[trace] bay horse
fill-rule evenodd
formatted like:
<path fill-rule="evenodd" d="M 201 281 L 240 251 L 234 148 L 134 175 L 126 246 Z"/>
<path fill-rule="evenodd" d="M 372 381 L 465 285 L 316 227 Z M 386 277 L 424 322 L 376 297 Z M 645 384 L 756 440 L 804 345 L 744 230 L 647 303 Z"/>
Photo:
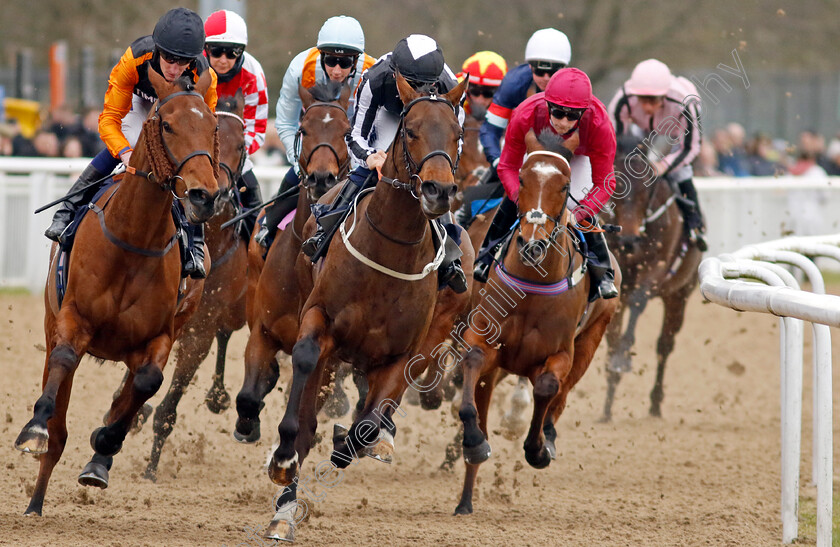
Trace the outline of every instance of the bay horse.
<path fill-rule="evenodd" d="M 175 350 L 175 369 L 169 389 L 156 410 L 154 420 L 154 436 L 150 459 L 143 476 L 155 482 L 161 451 L 177 420 L 177 406 L 200 365 L 208 355 L 214 339 L 217 343 L 216 367 L 212 385 L 205 399 L 208 409 L 217 414 L 229 408 L 230 398 L 224 386 L 224 371 L 227 345 L 232 333 L 245 326 L 245 300 L 247 284 L 247 255 L 246 244 L 235 225 L 222 229 L 221 225 L 239 213 L 241 208 L 237 196 L 237 181 L 241 175 L 247 153 L 245 143 L 244 98 L 240 89 L 235 96 L 218 100 L 216 111 L 219 128 L 219 198 L 216 202 L 215 213 L 206 225 L 206 242 L 213 266 L 205 281 L 200 307 L 185 325 Z"/>
<path fill-rule="evenodd" d="M 79 477 L 80 484 L 105 488 L 114 454 L 118 453 L 138 409 L 157 392 L 163 380 L 163 370 L 174 341 L 191 314 L 198 308 L 204 281 L 186 279 L 180 299 L 181 262 L 177 248 L 177 231 L 172 215 L 173 197 L 181 200 L 190 223 L 203 223 L 212 216 L 218 191 L 218 121 L 203 99 L 212 81 L 207 70 L 194 85 L 187 77 L 169 83 L 155 71 L 149 70 L 149 78 L 159 99 L 144 126 L 123 181 L 102 196 L 79 226 L 69 262 L 69 277 L 63 302 L 59 304 L 54 280 L 57 266 L 55 245 L 45 292 L 46 359 L 43 377 L 43 393 L 34 405 L 33 416 L 17 437 L 15 448 L 41 457 L 37 482 L 26 513 L 40 515 L 49 478 L 64 449 L 67 437 L 66 416 L 74 374 L 85 353 L 99 359 L 125 362 L 130 372 L 121 392 L 111 405 L 108 424 L 93 431 L 90 440 L 95 453 Z"/>
<path fill-rule="evenodd" d="M 293 540 L 297 503 L 297 474 L 310 450 L 317 427 L 317 408 L 323 401 L 322 387 L 329 379 L 327 364 L 334 359 L 348 362 L 365 375 L 369 387 L 364 407 L 348 431 L 337 427 L 333 436 L 332 466 L 345 469 L 358 455 L 368 453 L 384 461 L 390 461 L 396 427 L 391 419 L 405 391 L 428 366 L 427 359 L 449 331 L 453 317 L 434 318 L 439 299 L 452 297 L 465 309 L 469 302 L 468 292 L 457 295 L 448 287 L 439 292 L 436 271 L 443 259 L 443 235 L 432 220 L 448 212 L 457 188 L 453 181 L 462 132 L 456 112 L 468 84 L 465 79 L 446 94 L 427 94 L 413 89 L 400 74 L 396 74 L 398 93 L 404 106 L 395 138 L 390 146 L 376 187 L 358 196 L 324 258 L 314 267 L 306 256 L 298 255 L 297 270 L 306 298 L 300 313 L 300 329 L 292 353 L 293 381 L 285 414 L 278 427 L 280 442 L 269 463 L 268 474 L 274 483 L 286 487 L 276 501 L 276 511 L 265 537 Z M 467 237 L 461 239 L 464 265 L 473 259 Z M 304 237 L 314 232 L 314 219 L 307 221 Z M 453 303 L 446 311 L 461 311 Z"/>
<path fill-rule="evenodd" d="M 299 165 L 302 177 L 302 186 L 293 220 L 276 238 L 263 262 L 263 249 L 252 236 L 249 249 L 248 298 L 247 315 L 250 333 L 245 352 L 245 375 L 242 388 L 236 398 L 237 420 L 233 437 L 239 442 L 252 443 L 260 439 L 260 414 L 265 396 L 272 390 L 279 376 L 279 364 L 275 356 L 280 351 L 290 355 L 297 339 L 300 320 L 300 307 L 308 294 L 300 291 L 295 269 L 295 262 L 300 250 L 304 225 L 310 216 L 310 205 L 314 203 L 348 173 L 350 161 L 349 153 L 344 138 L 351 128 L 347 113 L 351 91 L 349 86 L 343 86 L 338 100 L 334 100 L 336 88 L 332 85 L 321 85 L 308 89 L 300 86 L 298 90 L 305 110 L 295 139 L 300 141 Z"/>
<path fill-rule="evenodd" d="M 666 362 L 673 349 L 676 335 L 682 327 L 688 298 L 698 283 L 698 268 L 703 253 L 689 241 L 677 203 L 681 196 L 666 180 L 655 178 L 644 158 L 644 151 L 636 145 L 640 142 L 633 137 L 624 136 L 619 138 L 616 159 L 617 179 L 624 179 L 626 197 L 615 200 L 613 223 L 623 226 L 620 234 L 607 234 L 610 247 L 619 257 L 624 276 L 622 282 L 619 312 L 607 331 L 608 355 L 606 368 L 608 385 L 602 421 L 611 421 L 615 390 L 623 374 L 632 370 L 631 350 L 635 342 L 635 331 L 638 319 L 651 299 L 661 298 L 664 305 L 664 314 L 657 346 L 657 369 L 655 383 L 650 395 L 651 401 L 649 415 L 661 417 L 661 405 L 664 398 L 663 383 Z M 623 330 L 623 317 L 629 309 L 628 326 Z"/>
<path fill-rule="evenodd" d="M 580 239 L 569 227 L 569 211 L 566 206 L 570 190 L 572 152 L 564 147 L 560 137 L 546 133 L 537 138 L 530 132 L 526 140 L 528 153 L 520 171 L 519 224 L 501 262 L 491 273 L 477 306 L 472 311 L 469 329 L 464 336 L 466 351 L 463 358 L 464 387 L 459 415 L 464 427 L 463 448 L 466 471 L 461 498 L 455 510 L 456 515 L 473 513 L 472 496 L 479 465 L 489 458 L 488 425 L 490 399 L 501 373 L 508 373 L 528 378 L 533 386 L 534 410 L 524 447 L 526 461 L 536 469 L 546 468 L 555 457 L 556 421 L 564 410 L 569 392 L 585 373 L 617 306 L 617 300 L 596 300 L 589 305 L 590 281 L 583 256 L 576 250 L 576 240 Z M 620 274 L 616 261 L 611 259 L 618 278 Z"/>

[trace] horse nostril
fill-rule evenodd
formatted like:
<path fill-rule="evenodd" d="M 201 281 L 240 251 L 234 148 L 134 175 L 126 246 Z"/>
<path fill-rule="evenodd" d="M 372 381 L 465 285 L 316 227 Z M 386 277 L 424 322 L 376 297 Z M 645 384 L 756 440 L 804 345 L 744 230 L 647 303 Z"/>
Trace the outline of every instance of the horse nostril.
<path fill-rule="evenodd" d="M 213 202 L 213 197 L 207 190 L 198 188 L 200 189 L 192 189 L 188 191 L 188 196 L 190 203 L 196 206 L 206 206 Z"/>

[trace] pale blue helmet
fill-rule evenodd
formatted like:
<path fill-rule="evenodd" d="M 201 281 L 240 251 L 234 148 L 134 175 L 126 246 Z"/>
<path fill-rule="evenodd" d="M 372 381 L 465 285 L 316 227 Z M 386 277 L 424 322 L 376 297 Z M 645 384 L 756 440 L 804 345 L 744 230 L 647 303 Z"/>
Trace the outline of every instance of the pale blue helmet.
<path fill-rule="evenodd" d="M 321 52 L 340 55 L 357 55 L 364 52 L 365 44 L 364 34 L 360 23 L 353 17 L 343 15 L 332 17 L 325 21 L 319 32 L 316 46 Z"/>

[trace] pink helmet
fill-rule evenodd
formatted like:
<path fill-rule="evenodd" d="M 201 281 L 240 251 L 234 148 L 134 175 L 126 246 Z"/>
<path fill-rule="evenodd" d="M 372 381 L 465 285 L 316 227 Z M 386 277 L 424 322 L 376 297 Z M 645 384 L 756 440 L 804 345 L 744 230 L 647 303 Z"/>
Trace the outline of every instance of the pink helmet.
<path fill-rule="evenodd" d="M 590 80 L 584 72 L 576 68 L 563 68 L 556 72 L 551 78 L 545 89 L 545 99 L 549 102 L 562 106 L 570 108 L 588 108 L 590 104 L 592 95 L 592 88 Z"/>
<path fill-rule="evenodd" d="M 666 95 L 670 88 L 673 77 L 667 65 L 656 59 L 649 59 L 639 63 L 634 69 L 629 80 L 625 86 L 626 92 L 633 95 L 648 96 L 662 96 Z"/>

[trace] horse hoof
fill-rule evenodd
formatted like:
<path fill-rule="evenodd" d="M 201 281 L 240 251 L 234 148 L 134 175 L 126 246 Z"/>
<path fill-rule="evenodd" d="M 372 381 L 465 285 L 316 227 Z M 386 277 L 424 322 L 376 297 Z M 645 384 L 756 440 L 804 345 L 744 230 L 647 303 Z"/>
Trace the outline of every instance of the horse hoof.
<path fill-rule="evenodd" d="M 393 439 L 393 438 L 389 432 L 383 430 L 377 443 L 373 446 L 365 450 L 365 455 L 371 458 L 384 463 L 391 464 L 393 461 L 393 457 L 395 449 Z"/>
<path fill-rule="evenodd" d="M 294 542 L 295 513 L 297 506 L 296 500 L 287 503 L 277 511 L 266 529 L 264 536 L 265 538 L 289 542 Z"/>
<path fill-rule="evenodd" d="M 136 434 L 140 432 L 148 419 L 151 415 L 153 411 L 153 407 L 149 404 L 145 403 L 141 408 L 136 415 L 131 427 L 130 431 L 132 434 Z"/>
<path fill-rule="evenodd" d="M 658 407 L 651 407 L 649 411 L 649 414 L 651 417 L 660 418 L 662 417 L 661 409 Z"/>
<path fill-rule="evenodd" d="M 549 466 L 552 459 L 549 451 L 546 446 L 543 446 L 541 450 L 535 454 L 526 450 L 525 453 L 525 459 L 534 469 L 543 469 Z"/>
<path fill-rule="evenodd" d="M 35 424 L 27 424 L 21 431 L 15 442 L 15 448 L 23 452 L 34 455 L 39 455 L 47 453 L 48 447 L 49 435 L 47 429 L 42 426 Z"/>
<path fill-rule="evenodd" d="M 157 479 L 157 469 L 153 468 L 149 465 L 142 476 L 144 479 L 148 480 L 153 483 L 156 483 Z"/>
<path fill-rule="evenodd" d="M 527 421 L 523 420 L 517 416 L 513 416 L 510 412 L 502 417 L 500 424 L 502 436 L 508 440 L 514 441 L 522 437 L 527 431 L 529 424 Z"/>
<path fill-rule="evenodd" d="M 459 503 L 454 512 L 453 515 L 465 515 L 472 514 L 473 512 L 472 504 L 469 502 L 463 502 L 463 501 Z"/>
<path fill-rule="evenodd" d="M 343 390 L 341 391 L 335 390 L 324 406 L 324 411 L 327 417 L 334 419 L 340 418 L 346 415 L 350 410 L 350 403 L 346 395 Z"/>
<path fill-rule="evenodd" d="M 486 438 L 482 443 L 474 447 L 463 446 L 463 453 L 464 461 L 469 464 L 479 464 L 488 460 L 491 454 L 491 448 Z"/>
<path fill-rule="evenodd" d="M 612 416 L 609 414 L 603 414 L 602 417 L 597 420 L 597 422 L 602 424 L 611 423 L 612 421 Z"/>
<path fill-rule="evenodd" d="M 409 405 L 414 406 L 419 406 L 421 402 L 421 398 L 419 392 L 415 389 L 407 389 L 403 396 L 403 401 Z"/>
<path fill-rule="evenodd" d="M 87 464 L 78 478 L 78 482 L 82 485 L 86 486 L 97 487 L 103 489 L 108 488 L 108 483 L 109 475 L 107 467 L 103 464 L 91 461 Z"/>
<path fill-rule="evenodd" d="M 435 410 L 439 408 L 443 401 L 443 395 L 439 390 L 435 389 L 427 392 L 420 393 L 420 398 L 421 408 L 425 410 Z"/>
<path fill-rule="evenodd" d="M 110 457 L 118 453 L 122 447 L 122 441 L 109 444 L 109 440 L 105 438 L 106 433 L 108 426 L 96 428 L 92 433 L 90 439 L 90 444 L 93 450 L 100 455 Z"/>
<path fill-rule="evenodd" d="M 287 486 L 293 482 L 297 474 L 298 460 L 298 456 L 296 452 L 293 458 L 278 463 L 273 456 L 268 467 L 268 475 L 272 482 L 278 485 Z"/>
<path fill-rule="evenodd" d="M 556 460 L 556 449 L 554 440 L 545 439 L 545 446 L 551 460 Z"/>
<path fill-rule="evenodd" d="M 240 422 L 237 420 L 237 426 L 233 433 L 234 438 L 237 442 L 245 444 L 252 444 L 258 441 L 261 436 L 259 422 L 255 422 L 249 433 L 240 432 Z"/>
<path fill-rule="evenodd" d="M 230 407 L 231 401 L 230 395 L 226 390 L 222 389 L 211 388 L 207 393 L 205 399 L 205 403 L 208 409 L 215 414 L 220 414 L 225 411 Z"/>

